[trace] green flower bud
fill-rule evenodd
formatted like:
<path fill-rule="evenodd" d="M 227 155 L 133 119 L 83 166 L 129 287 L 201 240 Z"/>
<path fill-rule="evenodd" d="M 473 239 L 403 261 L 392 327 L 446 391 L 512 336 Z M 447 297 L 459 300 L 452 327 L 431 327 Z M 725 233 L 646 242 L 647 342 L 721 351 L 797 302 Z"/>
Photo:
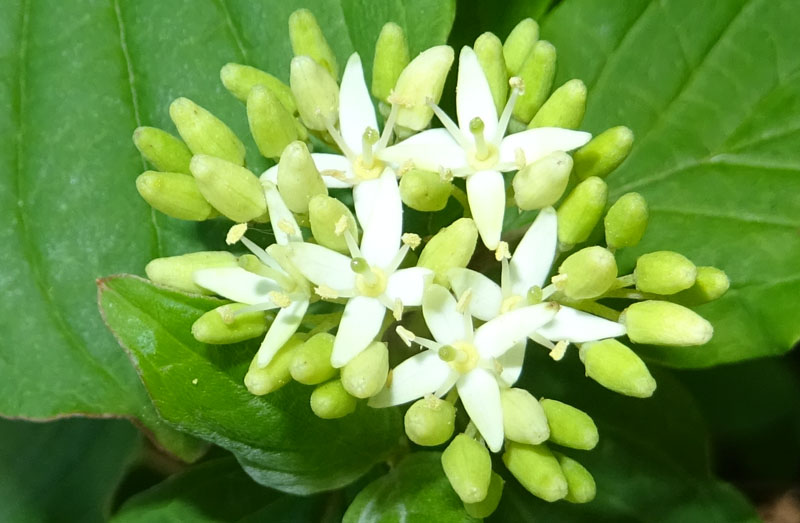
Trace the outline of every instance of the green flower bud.
<path fill-rule="evenodd" d="M 517 388 L 501 389 L 501 397 L 504 432 L 507 439 L 517 442 L 535 445 L 542 443 L 548 439 L 550 432 L 545 413 L 540 404 L 527 390 Z"/>
<path fill-rule="evenodd" d="M 496 509 L 501 499 L 504 485 L 504 481 L 501 476 L 494 472 L 492 473 L 487 495 L 482 501 L 475 503 L 464 503 L 465 510 L 472 518 L 485 518 L 491 515 Z"/>
<path fill-rule="evenodd" d="M 322 383 L 334 377 L 338 371 L 332 367 L 330 361 L 334 340 L 334 335 L 327 333 L 319 333 L 311 337 L 296 350 L 290 366 L 290 373 L 293 379 L 305 385 L 314 385 Z"/>
<path fill-rule="evenodd" d="M 587 90 L 585 85 L 580 79 L 572 79 L 554 91 L 529 123 L 528 128 L 547 127 L 557 127 L 569 129 L 578 129 L 584 117 L 586 106 Z"/>
<path fill-rule="evenodd" d="M 725 272 L 715 267 L 703 266 L 705 267 L 697 267 L 697 275 L 696 280 L 693 286 L 670 297 L 670 299 L 686 305 L 697 305 L 718 299 L 729 289 L 730 282 Z"/>
<path fill-rule="evenodd" d="M 153 127 L 138 127 L 133 133 L 133 143 L 145 159 L 159 171 L 189 174 L 189 164 L 191 160 L 192 154 L 188 147 L 180 140 L 167 132 Z"/>
<path fill-rule="evenodd" d="M 291 381 L 291 377 L 289 369 L 296 350 L 302 344 L 305 334 L 294 334 L 276 353 L 268 365 L 260 368 L 257 364 L 258 356 L 254 357 L 244 380 L 244 384 L 250 393 L 256 395 L 264 395 L 272 392 L 282 387 Z"/>
<path fill-rule="evenodd" d="M 240 166 L 244 164 L 245 148 L 243 144 L 229 127 L 219 119 L 208 111 L 186 98 L 179 98 L 172 102 L 169 108 L 169 114 L 183 140 L 194 155 L 207 155 L 217 157 Z"/>
<path fill-rule="evenodd" d="M 606 388 L 621 394 L 633 397 L 642 398 L 651 397 L 656 388 L 656 382 L 651 375 L 646 365 L 637 354 L 625 345 L 614 339 L 604 340 L 584 343 L 581 347 L 579 352 L 580 358 L 585 367 L 586 375 L 593 379 Z"/>
<path fill-rule="evenodd" d="M 433 116 L 433 110 L 427 105 L 428 100 L 436 104 L 440 100 L 446 78 L 454 59 L 454 52 L 452 48 L 444 45 L 440 45 L 425 50 L 412 60 L 402 71 L 389 101 L 399 105 L 396 123 L 403 127 L 418 131 L 427 127 Z"/>
<path fill-rule="evenodd" d="M 417 266 L 428 268 L 434 272 L 434 282 L 444 286 L 448 286 L 448 279 L 447 274 L 449 270 L 456 267 L 463 268 L 467 266 L 473 254 L 477 244 L 478 232 L 473 220 L 468 218 L 460 218 L 450 225 L 441 229 L 437 234 L 432 237 L 421 252 Z"/>
<path fill-rule="evenodd" d="M 503 460 L 507 468 L 522 485 L 530 493 L 546 501 L 551 502 L 562 499 L 568 494 L 568 483 L 557 460 L 546 445 L 529 445 L 513 442 L 507 442 L 503 456 Z"/>
<path fill-rule="evenodd" d="M 327 189 L 305 143 L 297 141 L 288 145 L 281 156 L 278 168 L 277 179 L 279 193 L 291 212 L 304 214 L 309 212 L 309 202 L 315 195 L 327 195 Z"/>
<path fill-rule="evenodd" d="M 586 241 L 601 217 L 606 204 L 608 191 L 606 183 L 602 179 L 595 177 L 591 177 L 578 184 L 563 201 L 558 210 L 558 240 L 564 245 L 574 245 Z"/>
<path fill-rule="evenodd" d="M 452 487 L 464 503 L 478 503 L 486 498 L 491 480 L 491 458 L 486 446 L 463 433 L 455 437 L 442 454 L 441 459 L 444 471 Z"/>
<path fill-rule="evenodd" d="M 582 411 L 559 401 L 543 398 L 540 402 L 546 414 L 550 428 L 550 440 L 558 445 L 581 450 L 591 450 L 596 446 L 599 440 L 599 435 L 595 424 L 589 415 Z"/>
<path fill-rule="evenodd" d="M 194 179 L 191 175 L 174 172 L 147 171 L 136 178 L 136 188 L 143 199 L 154 208 L 171 217 L 186 220 L 203 221 L 215 216 L 216 212 L 201 194 Z"/>
<path fill-rule="evenodd" d="M 335 80 L 328 71 L 308 56 L 297 56 L 291 60 L 290 75 L 290 81 L 291 89 L 296 101 L 298 111 L 303 122 L 308 128 L 319 131 L 325 131 L 329 125 L 333 126 L 338 119 L 339 87 Z"/>
<path fill-rule="evenodd" d="M 563 500 L 573 503 L 586 503 L 591 501 L 595 498 L 596 492 L 596 485 L 591 473 L 577 461 L 562 454 L 554 452 L 555 457 L 557 458 L 568 485 L 568 493 Z"/>
<path fill-rule="evenodd" d="M 584 179 L 594 176 L 604 178 L 621 164 L 628 155 L 633 144 L 634 137 L 633 133 L 629 128 L 621 126 L 611 128 L 596 136 L 583 147 L 573 154 L 575 165 L 575 172 L 579 179 Z"/>
<path fill-rule="evenodd" d="M 389 22 L 383 26 L 375 46 L 375 50 L 372 77 L 372 95 L 382 101 L 387 101 L 403 70 L 408 64 L 410 60 L 408 45 L 403 29 L 394 22 Z"/>
<path fill-rule="evenodd" d="M 340 380 L 333 380 L 317 387 L 312 393 L 310 399 L 311 408 L 315 415 L 324 419 L 334 419 L 343 417 L 351 413 L 356 409 L 357 403 L 356 398 L 348 394 L 344 388 Z"/>
<path fill-rule="evenodd" d="M 623 311 L 619 321 L 626 325 L 628 337 L 635 343 L 674 346 L 687 346 L 702 345 L 708 342 L 713 335 L 713 327 L 709 322 L 688 308 L 673 303 L 662 301 L 644 301 L 633 304 Z"/>
<path fill-rule="evenodd" d="M 623 195 L 609 209 L 604 220 L 606 242 L 609 248 L 615 249 L 634 246 L 638 244 L 644 234 L 648 221 L 649 213 L 646 201 L 639 193 L 632 192 Z"/>
<path fill-rule="evenodd" d="M 503 56 L 503 44 L 497 36 L 490 32 L 485 32 L 476 39 L 474 46 L 474 50 L 481 66 L 488 81 L 496 109 L 499 115 L 502 113 L 508 97 L 509 79 Z"/>
<path fill-rule="evenodd" d="M 228 63 L 220 70 L 220 79 L 227 90 L 242 102 L 246 102 L 253 87 L 260 85 L 265 87 L 271 94 L 277 98 L 285 109 L 292 115 L 296 113 L 297 107 L 290 87 L 277 78 L 270 74 L 250 66 L 233 63 Z"/>
<path fill-rule="evenodd" d="M 569 298 L 578 300 L 596 298 L 610 289 L 617 277 L 617 267 L 614 255 L 606 249 L 598 246 L 592 246 L 580 250 L 569 256 L 561 265 L 558 270 L 560 276 L 554 278 L 555 285 Z"/>
<path fill-rule="evenodd" d="M 504 42 L 503 49 L 504 60 L 508 71 L 511 76 L 518 76 L 524 62 L 528 58 L 539 38 L 539 27 L 536 21 L 531 18 L 526 18 L 519 22 L 514 28 Z"/>
<path fill-rule="evenodd" d="M 678 253 L 671 251 L 657 251 L 640 256 L 637 260 L 634 272 L 634 277 L 636 284 L 636 288 L 644 292 L 667 295 L 676 293 L 689 288 L 695 283 L 697 274 L 696 266 L 690 260 Z"/>
<path fill-rule="evenodd" d="M 374 341 L 341 369 L 341 382 L 346 391 L 356 398 L 367 399 L 381 391 L 386 383 L 389 369 L 389 357 L 387 345 L 382 342 Z"/>
<path fill-rule="evenodd" d="M 205 199 L 218 211 L 235 222 L 243 223 L 259 217 L 267 212 L 266 202 L 263 189 L 259 180 L 252 172 L 245 168 L 216 157 L 203 155 L 195 155 L 192 160 L 190 167 L 197 183 L 198 188 Z"/>
<path fill-rule="evenodd" d="M 301 138 L 296 120 L 269 89 L 261 85 L 256 85 L 251 90 L 247 102 L 247 113 L 250 130 L 255 142 L 263 156 L 274 159 L 278 158 L 288 144 Z"/>
<path fill-rule="evenodd" d="M 222 267 L 237 267 L 237 261 L 234 255 L 225 251 L 207 251 L 193 253 L 177 256 L 158 258 L 151 261 L 146 265 L 145 270 L 147 277 L 155 283 L 172 287 L 186 292 L 202 294 L 215 294 L 196 285 L 193 279 L 194 272 L 202 269 Z"/>
<path fill-rule="evenodd" d="M 349 231 L 355 239 L 359 237 L 355 219 L 349 208 L 338 199 L 325 195 L 316 195 L 309 200 L 308 207 L 310 226 L 314 239 L 321 245 L 341 253 L 350 254 L 343 231 Z M 345 228 L 340 230 L 343 224 Z"/>
<path fill-rule="evenodd" d="M 328 71 L 333 78 L 338 78 L 339 73 L 338 64 L 334 53 L 327 41 L 313 13 L 307 9 L 298 9 L 291 14 L 289 20 L 289 31 L 292 48 L 295 56 L 309 56 Z"/>
<path fill-rule="evenodd" d="M 453 433 L 456 413 L 455 407 L 449 402 L 432 396 L 417 400 L 407 411 L 404 418 L 405 431 L 410 440 L 421 446 L 437 446 L 449 440 Z"/>
<path fill-rule="evenodd" d="M 434 212 L 444 209 L 452 191 L 452 183 L 444 180 L 438 173 L 417 169 L 411 169 L 402 175 L 399 186 L 402 200 L 409 207 L 416 210 L 426 212 Z"/>
<path fill-rule="evenodd" d="M 518 98 L 512 114 L 519 122 L 529 122 L 548 98 L 554 81 L 556 65 L 556 48 L 548 41 L 538 41 L 534 46 L 532 51 L 520 69 L 518 75 L 524 82 L 524 91 Z"/>
<path fill-rule="evenodd" d="M 267 331 L 266 313 L 262 311 L 257 311 L 240 314 L 234 314 L 239 310 L 247 306 L 246 304 L 230 303 L 216 308 L 207 312 L 197 319 L 192 326 L 192 334 L 195 339 L 203 343 L 214 344 L 231 344 L 261 336 Z"/>
<path fill-rule="evenodd" d="M 541 209 L 555 204 L 563 194 L 567 186 L 573 163 L 572 158 L 565 152 L 553 152 L 526 166 L 516 173 L 512 181 L 515 201 L 518 207 L 523 210 Z"/>

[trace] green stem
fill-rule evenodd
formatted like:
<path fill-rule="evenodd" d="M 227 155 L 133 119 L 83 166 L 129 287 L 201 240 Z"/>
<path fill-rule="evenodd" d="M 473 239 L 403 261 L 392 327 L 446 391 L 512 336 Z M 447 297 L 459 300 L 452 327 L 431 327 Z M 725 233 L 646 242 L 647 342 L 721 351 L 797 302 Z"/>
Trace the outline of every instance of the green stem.
<path fill-rule="evenodd" d="M 466 193 L 461 189 L 455 185 L 452 185 L 451 196 L 459 202 L 463 209 L 463 217 L 467 218 L 471 218 L 471 212 Z"/>

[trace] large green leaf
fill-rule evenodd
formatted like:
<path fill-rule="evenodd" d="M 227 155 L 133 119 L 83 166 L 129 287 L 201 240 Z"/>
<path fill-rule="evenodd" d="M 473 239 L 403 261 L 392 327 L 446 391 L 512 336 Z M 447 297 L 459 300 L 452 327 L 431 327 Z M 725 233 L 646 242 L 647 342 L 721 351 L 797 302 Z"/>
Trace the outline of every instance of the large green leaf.
<path fill-rule="evenodd" d="M 652 205 L 650 226 L 644 242 L 623 257 L 622 265 L 630 269 L 635 255 L 651 250 L 666 249 L 681 251 L 699 264 L 722 267 L 731 277 L 732 289 L 719 301 L 697 309 L 715 323 L 715 337 L 707 347 L 646 350 L 649 357 L 674 366 L 704 366 L 784 352 L 800 339 L 800 309 L 794 305 L 800 292 L 800 197 L 800 53 L 800 34 L 794 29 L 800 22 L 800 13 L 794 0 L 658 1 L 595 2 L 591 0 L 567 0 L 554 10 L 544 25 L 543 35 L 555 43 L 559 52 L 558 84 L 572 77 L 582 78 L 589 86 L 589 103 L 584 126 L 593 133 L 618 124 L 630 126 L 638 137 L 630 158 L 608 178 L 612 200 L 628 191 L 640 191 Z"/>
<path fill-rule="evenodd" d="M 362 403 L 355 413 L 339 420 L 322 420 L 313 414 L 309 405 L 310 388 L 293 383 L 269 395 L 261 397 L 251 395 L 243 385 L 243 377 L 257 347 L 254 343 L 231 346 L 211 346 L 198 343 L 191 335 L 191 325 L 203 313 L 219 305 L 218 299 L 180 293 L 155 286 L 147 281 L 134 276 L 119 276 L 100 281 L 100 306 L 108 325 L 131 356 L 150 395 L 160 414 L 178 429 L 232 451 L 249 474 L 259 483 L 291 493 L 303 494 L 340 487 L 356 479 L 389 454 L 400 442 L 401 426 L 397 409 L 371 409 Z"/>

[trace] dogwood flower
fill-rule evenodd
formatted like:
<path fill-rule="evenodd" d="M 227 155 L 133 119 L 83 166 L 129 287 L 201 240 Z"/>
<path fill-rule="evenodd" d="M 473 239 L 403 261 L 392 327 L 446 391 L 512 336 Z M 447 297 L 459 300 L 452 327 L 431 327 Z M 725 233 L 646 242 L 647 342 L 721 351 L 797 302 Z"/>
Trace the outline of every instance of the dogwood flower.
<path fill-rule="evenodd" d="M 506 201 L 504 180 L 501 172 L 517 170 L 553 152 L 573 150 L 587 143 L 591 137 L 590 133 L 558 128 L 536 128 L 505 136 L 515 102 L 524 87 L 520 79 L 515 77 L 510 80 L 512 92 L 499 120 L 487 79 L 475 53 L 470 47 L 464 46 L 460 52 L 456 96 L 458 126 L 436 104 L 430 104 L 445 128 L 424 131 L 378 153 L 379 158 L 401 166 L 410 159 L 418 168 L 442 172 L 447 175 L 465 178 L 469 205 L 481 237 L 487 248 L 495 250 L 499 243 Z"/>

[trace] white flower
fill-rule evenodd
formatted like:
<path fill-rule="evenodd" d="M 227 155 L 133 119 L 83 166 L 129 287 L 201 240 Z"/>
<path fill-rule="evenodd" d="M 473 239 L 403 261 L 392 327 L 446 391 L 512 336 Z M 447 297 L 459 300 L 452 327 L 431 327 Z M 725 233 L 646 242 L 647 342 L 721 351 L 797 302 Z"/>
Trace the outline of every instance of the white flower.
<path fill-rule="evenodd" d="M 552 302 L 522 307 L 502 314 L 487 322 L 474 331 L 469 312 L 460 312 L 456 299 L 443 287 L 433 283 L 426 291 L 423 303 L 423 315 L 435 341 L 417 337 L 400 327 L 398 331 L 409 343 L 413 341 L 427 349 L 404 361 L 393 370 L 391 384 L 369 401 L 372 407 L 386 407 L 401 404 L 431 394 L 441 396 L 455 386 L 466 411 L 491 450 L 495 452 L 500 450 L 504 437 L 500 387 L 511 387 L 519 373 L 516 362 L 507 360 L 506 353 L 537 328 L 550 321 L 556 313 L 558 305 Z"/>
<path fill-rule="evenodd" d="M 558 128 L 535 128 L 504 137 L 516 99 L 521 89 L 521 79 L 511 78 L 512 93 L 499 120 L 488 82 L 474 51 L 466 45 L 460 52 L 456 97 L 458 126 L 441 109 L 431 104 L 445 128 L 424 131 L 379 153 L 381 159 L 400 165 L 409 160 L 421 169 L 449 171 L 453 176 L 466 178 L 467 195 L 471 211 L 482 239 L 487 248 L 495 250 L 499 243 L 506 201 L 504 181 L 501 172 L 516 170 L 553 152 L 573 150 L 587 143 L 591 137 L 589 133 Z"/>
<path fill-rule="evenodd" d="M 406 240 L 401 249 L 402 223 L 402 208 L 396 176 L 390 168 L 386 169 L 379 179 L 374 201 L 375 211 L 365 225 L 360 248 L 348 231 L 344 231 L 351 253 L 349 257 L 321 246 L 307 243 L 290 243 L 292 262 L 307 279 L 317 285 L 316 293 L 325 298 L 348 298 L 335 340 L 331 360 L 333 367 L 342 367 L 369 345 L 380 331 L 387 307 L 393 311 L 396 317 L 402 316 L 403 307 L 421 305 L 424 287 L 434 277 L 431 270 L 418 267 L 397 270 L 408 250 L 411 241 Z"/>

